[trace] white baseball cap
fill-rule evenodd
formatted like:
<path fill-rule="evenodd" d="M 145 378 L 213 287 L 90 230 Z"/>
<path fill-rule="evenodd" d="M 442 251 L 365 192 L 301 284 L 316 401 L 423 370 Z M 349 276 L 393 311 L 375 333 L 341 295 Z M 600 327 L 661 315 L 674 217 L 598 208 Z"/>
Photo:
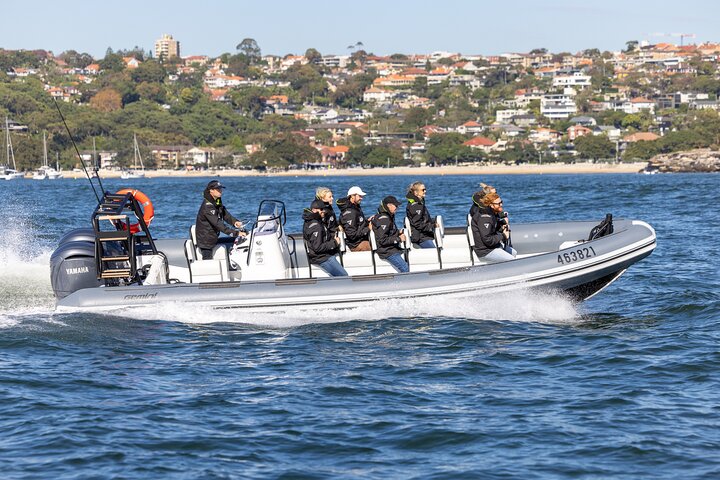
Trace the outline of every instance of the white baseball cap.
<path fill-rule="evenodd" d="M 348 191 L 347 196 L 356 195 L 365 196 L 366 194 L 367 193 L 363 192 L 361 188 L 357 186 L 352 186 Z"/>

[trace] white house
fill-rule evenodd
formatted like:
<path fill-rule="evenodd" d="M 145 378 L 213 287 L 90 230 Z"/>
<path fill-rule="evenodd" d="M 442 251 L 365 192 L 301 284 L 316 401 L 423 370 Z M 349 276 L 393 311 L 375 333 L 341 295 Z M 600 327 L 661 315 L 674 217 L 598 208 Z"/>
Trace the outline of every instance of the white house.
<path fill-rule="evenodd" d="M 583 74 L 580 72 L 575 72 L 570 75 L 558 75 L 553 78 L 553 87 L 576 87 L 583 88 L 591 86 L 591 76 Z"/>
<path fill-rule="evenodd" d="M 509 123 L 512 118 L 516 116 L 529 114 L 529 110 L 525 109 L 508 109 L 504 110 L 496 110 L 496 123 L 504 124 Z"/>
<path fill-rule="evenodd" d="M 577 108 L 572 96 L 565 94 L 549 94 L 543 96 L 541 100 L 541 114 L 550 119 L 566 119 L 573 115 L 577 112 Z"/>

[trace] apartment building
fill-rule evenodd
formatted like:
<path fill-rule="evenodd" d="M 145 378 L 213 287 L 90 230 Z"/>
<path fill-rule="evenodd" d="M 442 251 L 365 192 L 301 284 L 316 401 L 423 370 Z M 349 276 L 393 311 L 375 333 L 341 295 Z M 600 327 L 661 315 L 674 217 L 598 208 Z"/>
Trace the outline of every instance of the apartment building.
<path fill-rule="evenodd" d="M 163 34 L 161 38 L 155 42 L 155 58 L 160 59 L 165 59 L 173 57 L 180 57 L 180 42 L 173 39 L 172 35 L 167 34 Z"/>

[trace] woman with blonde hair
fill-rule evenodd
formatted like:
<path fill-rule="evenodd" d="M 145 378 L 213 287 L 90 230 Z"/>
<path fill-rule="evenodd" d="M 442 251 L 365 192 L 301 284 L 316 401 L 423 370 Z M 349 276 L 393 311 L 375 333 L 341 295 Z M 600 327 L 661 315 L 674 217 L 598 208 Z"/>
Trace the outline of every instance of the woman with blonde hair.
<path fill-rule="evenodd" d="M 480 183 L 481 189 L 474 193 L 472 197 L 472 203 L 469 213 L 472 217 L 476 213 L 478 209 L 482 207 L 482 198 L 486 195 L 490 193 L 497 193 L 496 188 L 490 185 L 484 183 Z"/>
<path fill-rule="evenodd" d="M 471 229 L 474 241 L 473 249 L 478 258 L 487 260 L 491 262 L 500 262 L 514 259 L 517 253 L 509 244 L 510 231 L 508 222 L 503 210 L 503 202 L 499 195 L 491 192 L 482 197 L 481 203 L 471 221 Z"/>
<path fill-rule="evenodd" d="M 406 217 L 409 221 L 411 228 L 411 240 L 413 244 L 417 245 L 421 248 L 435 248 L 434 237 L 434 230 L 436 222 L 435 218 L 430 216 L 429 212 L 425 204 L 426 192 L 426 188 L 424 182 L 416 181 L 409 186 L 406 198 L 408 201 L 406 208 Z"/>
<path fill-rule="evenodd" d="M 333 199 L 333 192 L 327 187 L 321 187 L 316 188 L 316 199 L 325 203 L 323 222 L 325 224 L 332 235 L 336 235 L 338 228 L 338 222 L 334 212 L 334 209 L 332 205 Z"/>

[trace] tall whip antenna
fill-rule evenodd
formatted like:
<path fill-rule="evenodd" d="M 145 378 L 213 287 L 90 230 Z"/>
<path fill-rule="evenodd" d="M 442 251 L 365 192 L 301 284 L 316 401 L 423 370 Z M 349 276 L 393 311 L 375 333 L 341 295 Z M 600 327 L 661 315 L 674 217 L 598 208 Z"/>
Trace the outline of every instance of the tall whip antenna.
<path fill-rule="evenodd" d="M 68 134 L 73 146 L 80 161 L 87 178 L 90 183 L 94 193 L 99 204 L 101 201 L 101 197 L 99 196 L 94 184 L 83 159 L 75 142 L 72 134 L 61 111 L 58 103 L 55 97 L 52 97 L 57 110 Z M 98 182 L 100 190 L 104 193 L 105 191 L 103 186 L 96 165 L 94 169 L 95 176 Z"/>

